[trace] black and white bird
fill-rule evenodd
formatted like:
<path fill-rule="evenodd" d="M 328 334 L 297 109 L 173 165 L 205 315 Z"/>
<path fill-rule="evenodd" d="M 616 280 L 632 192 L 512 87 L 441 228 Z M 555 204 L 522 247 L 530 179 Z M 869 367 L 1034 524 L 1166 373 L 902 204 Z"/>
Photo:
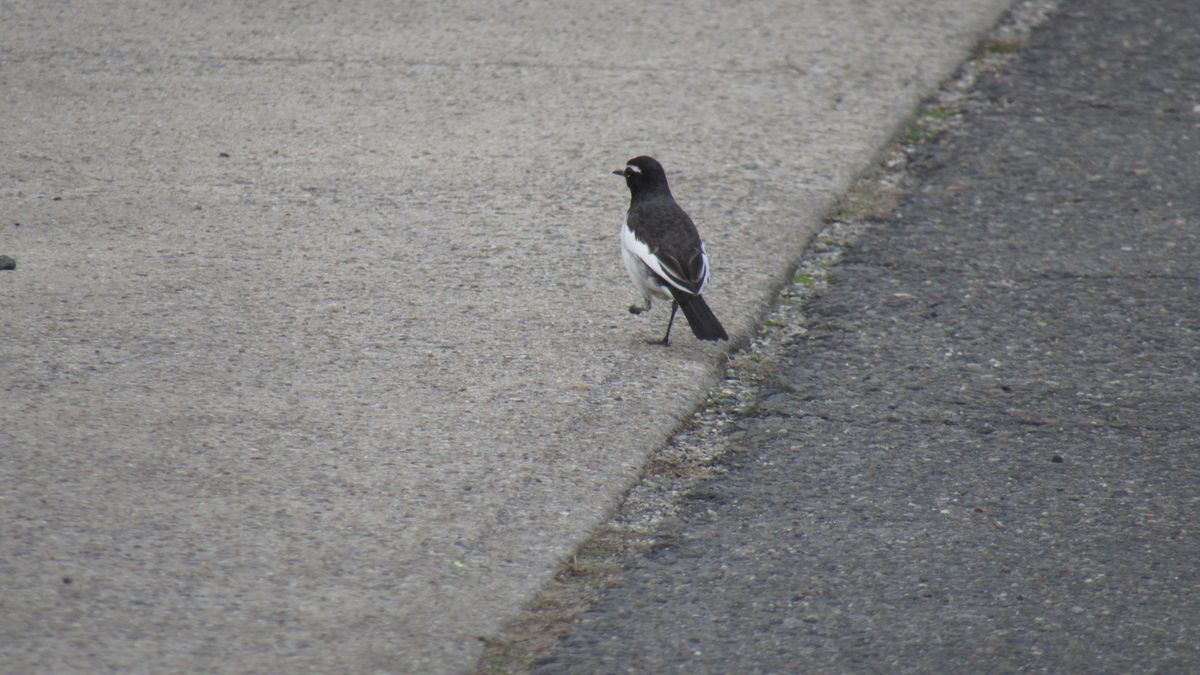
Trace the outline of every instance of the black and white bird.
<path fill-rule="evenodd" d="M 629 160 L 624 168 L 613 172 L 624 177 L 631 193 L 631 203 L 620 234 L 622 260 L 635 286 L 643 296 L 644 304 L 629 306 L 630 313 L 639 314 L 650 309 L 653 297 L 672 301 L 671 315 L 661 344 L 667 345 L 677 309 L 681 309 L 697 339 L 711 341 L 728 340 L 728 335 L 701 295 L 709 273 L 708 257 L 704 245 L 692 220 L 674 200 L 663 168 L 657 160 L 648 156 L 640 156 Z"/>

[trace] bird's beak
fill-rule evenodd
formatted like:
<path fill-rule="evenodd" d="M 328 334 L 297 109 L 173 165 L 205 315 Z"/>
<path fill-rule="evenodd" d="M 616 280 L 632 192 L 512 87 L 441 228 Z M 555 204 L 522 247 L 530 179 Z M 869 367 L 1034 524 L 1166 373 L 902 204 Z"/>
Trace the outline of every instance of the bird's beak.
<path fill-rule="evenodd" d="M 621 176 L 624 176 L 625 172 L 623 169 L 621 170 L 616 170 L 612 171 L 613 174 Z"/>

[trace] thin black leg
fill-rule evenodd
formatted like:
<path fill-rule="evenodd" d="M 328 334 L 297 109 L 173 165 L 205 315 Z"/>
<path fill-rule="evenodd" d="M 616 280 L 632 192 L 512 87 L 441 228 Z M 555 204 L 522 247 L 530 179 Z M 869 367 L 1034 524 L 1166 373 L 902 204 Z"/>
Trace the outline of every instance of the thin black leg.
<path fill-rule="evenodd" d="M 669 345 L 669 337 L 677 309 L 678 309 L 678 302 L 673 300 L 672 305 L 671 313 L 666 333 L 662 341 L 662 345 Z"/>

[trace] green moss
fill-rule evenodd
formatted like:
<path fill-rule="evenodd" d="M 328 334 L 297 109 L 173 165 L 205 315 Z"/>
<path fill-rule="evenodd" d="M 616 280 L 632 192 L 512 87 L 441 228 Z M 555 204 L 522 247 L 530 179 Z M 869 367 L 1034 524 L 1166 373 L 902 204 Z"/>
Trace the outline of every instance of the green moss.
<path fill-rule="evenodd" d="M 1004 55 L 1018 53 L 1024 46 L 1024 42 L 1017 40 L 989 40 L 982 43 L 977 50 L 980 55 Z"/>

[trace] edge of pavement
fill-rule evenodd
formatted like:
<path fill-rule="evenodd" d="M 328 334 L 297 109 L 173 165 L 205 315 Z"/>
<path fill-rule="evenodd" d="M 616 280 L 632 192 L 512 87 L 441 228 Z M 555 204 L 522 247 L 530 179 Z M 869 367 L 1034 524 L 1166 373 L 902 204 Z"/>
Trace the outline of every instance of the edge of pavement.
<path fill-rule="evenodd" d="M 789 274 L 771 291 L 772 303 L 763 309 L 755 331 L 732 345 L 719 383 L 710 389 L 703 403 L 650 455 L 635 482 L 619 497 L 610 514 L 556 569 L 551 579 L 495 635 L 480 638 L 485 647 L 473 671 L 474 675 L 525 674 L 567 634 L 576 617 L 588 610 L 608 588 L 620 583 L 625 563 L 671 542 L 665 534 L 686 497 L 725 471 L 720 462 L 728 450 L 721 429 L 736 415 L 752 408 L 762 384 L 788 342 L 806 333 L 805 303 L 822 292 L 847 248 L 871 230 L 871 219 L 891 213 L 904 189 L 908 157 L 948 128 L 960 111 L 963 93 L 969 93 L 980 74 L 1000 70 L 1014 60 L 1027 43 L 1031 31 L 1049 19 L 1057 9 L 1058 0 L 1021 0 L 1008 9 L 992 29 L 984 33 L 960 67 L 926 96 L 845 191 L 838 195 Z"/>

